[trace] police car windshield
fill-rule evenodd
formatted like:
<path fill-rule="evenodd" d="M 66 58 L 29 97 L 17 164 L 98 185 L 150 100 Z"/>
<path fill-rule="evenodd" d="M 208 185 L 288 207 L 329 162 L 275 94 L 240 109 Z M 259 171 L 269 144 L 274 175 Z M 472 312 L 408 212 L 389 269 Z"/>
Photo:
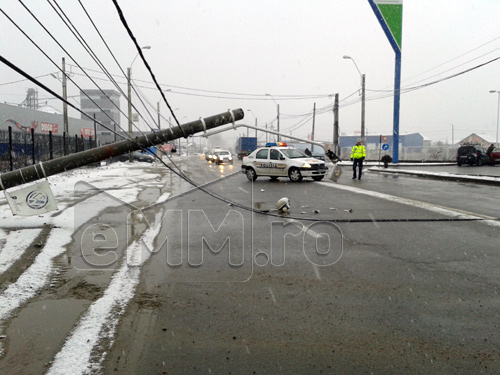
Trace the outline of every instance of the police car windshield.
<path fill-rule="evenodd" d="M 221 152 L 216 152 L 217 155 L 222 155 L 222 156 L 226 155 L 230 155 L 231 154 L 227 151 L 219 151 Z"/>
<path fill-rule="evenodd" d="M 303 152 L 297 149 L 280 149 L 281 152 L 287 157 L 292 159 L 295 158 L 303 158 L 307 157 Z"/>

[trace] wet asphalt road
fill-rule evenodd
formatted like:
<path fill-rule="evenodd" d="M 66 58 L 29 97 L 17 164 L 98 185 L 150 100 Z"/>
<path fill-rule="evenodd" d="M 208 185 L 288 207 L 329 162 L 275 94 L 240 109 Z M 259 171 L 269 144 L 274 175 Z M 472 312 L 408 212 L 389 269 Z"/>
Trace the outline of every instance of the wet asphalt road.
<path fill-rule="evenodd" d="M 262 177 L 252 184 L 241 174 L 232 175 L 208 186 L 213 193 L 243 205 L 270 209 L 275 216 L 255 214 L 195 190 L 178 197 L 159 209 L 165 212 L 182 212 L 183 216 L 164 216 L 160 241 L 168 237 L 169 245 L 153 255 L 143 269 L 141 284 L 118 330 L 113 348 L 106 358 L 105 373 L 212 374 L 495 374 L 500 373 L 498 295 L 500 284 L 499 226 L 497 210 L 499 195 L 495 187 L 466 183 L 430 180 L 405 176 L 388 176 L 367 172 L 361 181 L 351 180 L 348 166 L 338 183 L 305 181 L 296 185 L 284 179 L 274 182 Z M 283 196 L 289 197 L 293 205 L 286 216 L 271 210 L 276 201 Z M 176 228 L 184 228 L 183 236 L 167 237 Z"/>
<path fill-rule="evenodd" d="M 500 374 L 499 339 L 497 333 L 500 322 L 498 301 L 500 258 L 498 254 L 498 187 L 471 183 L 429 180 L 411 176 L 381 174 L 367 171 L 360 181 L 350 179 L 350 166 L 343 167 L 344 173 L 337 184 L 330 181 L 291 183 L 286 179 L 274 182 L 262 177 L 252 184 L 239 172 L 239 166 L 214 166 L 196 156 L 185 160 L 176 159 L 182 171 L 205 187 L 199 190 L 159 166 L 148 166 L 148 172 L 156 174 L 153 180 L 128 181 L 128 185 L 138 184 L 142 189 L 135 204 L 144 208 L 142 213 L 158 230 L 154 252 L 142 268 L 141 281 L 111 341 L 100 342 L 91 355 L 95 364 L 103 360 L 103 368 L 89 373 L 118 374 L 277 374 Z M 75 270 L 78 255 L 69 251 L 54 261 L 53 273 L 47 286 L 5 323 L 5 354 L 0 360 L 0 372 L 11 374 L 44 374 L 74 327 L 91 304 L 103 296 L 113 272 Z M 0 280 L 3 286 L 18 278 L 41 250 L 51 228 L 46 228 L 30 249 Z M 484 172 L 496 167 L 400 166 L 405 169 Z M 129 207 L 112 206 L 84 224 L 112 221 L 118 212 L 128 212 Z M 273 210 L 275 202 L 286 195 L 291 200 L 291 209 L 285 216 Z M 73 199 L 86 201 L 91 207 L 98 195 L 84 189 Z M 134 237 L 140 236 L 148 226 L 139 218 L 131 227 Z M 174 196 L 165 202 L 154 204 L 165 192 Z M 269 212 L 252 214 L 248 206 Z"/>

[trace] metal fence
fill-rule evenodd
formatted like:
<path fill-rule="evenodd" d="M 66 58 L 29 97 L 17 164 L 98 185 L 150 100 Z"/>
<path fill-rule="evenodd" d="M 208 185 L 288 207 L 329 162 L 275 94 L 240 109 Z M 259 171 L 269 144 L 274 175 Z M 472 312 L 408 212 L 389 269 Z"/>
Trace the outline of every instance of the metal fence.
<path fill-rule="evenodd" d="M 71 137 L 62 135 L 53 135 L 51 131 L 47 134 L 35 134 L 33 130 L 30 132 L 21 132 L 13 131 L 11 126 L 8 130 L 0 131 L 0 172 L 5 172 L 14 170 L 40 162 L 50 160 L 62 156 L 82 151 L 96 146 L 95 142 L 91 137 L 87 138 L 75 136 Z"/>
<path fill-rule="evenodd" d="M 457 150 L 459 146 L 455 145 L 444 145 L 440 146 L 428 146 L 406 147 L 399 147 L 399 162 L 456 162 L 456 158 Z M 386 154 L 392 157 L 392 150 L 390 149 L 386 151 L 378 149 L 367 148 L 366 153 L 366 160 L 371 161 L 378 161 Z M 341 148 L 341 160 L 349 160 L 350 158 L 352 148 Z"/>

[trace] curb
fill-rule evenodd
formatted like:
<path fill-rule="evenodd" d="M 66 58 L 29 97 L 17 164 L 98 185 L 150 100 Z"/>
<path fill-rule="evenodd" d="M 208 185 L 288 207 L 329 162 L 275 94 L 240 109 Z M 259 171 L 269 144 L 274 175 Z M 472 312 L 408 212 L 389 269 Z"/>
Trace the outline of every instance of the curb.
<path fill-rule="evenodd" d="M 441 180 L 445 180 L 459 182 L 468 182 L 477 183 L 500 186 L 500 177 L 492 176 L 471 175 L 453 174 L 444 172 L 438 173 L 427 172 L 423 171 L 407 170 L 384 168 L 383 169 L 379 168 L 372 167 L 367 169 L 368 171 L 377 173 L 386 174 L 398 174 L 414 176 L 425 178 Z"/>

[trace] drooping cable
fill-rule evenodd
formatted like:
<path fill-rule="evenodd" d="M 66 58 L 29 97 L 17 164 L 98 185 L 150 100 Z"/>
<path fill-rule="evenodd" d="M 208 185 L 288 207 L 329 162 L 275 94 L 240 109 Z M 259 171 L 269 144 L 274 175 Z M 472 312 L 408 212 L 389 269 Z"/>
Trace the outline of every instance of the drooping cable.
<path fill-rule="evenodd" d="M 113 53 L 111 49 L 94 22 L 92 18 L 80 0 L 78 0 L 84 12 L 105 46 L 124 76 L 126 76 L 118 61 Z M 160 138 L 163 138 L 166 143 L 167 139 L 163 137 L 163 133 L 156 133 L 156 130 L 149 125 L 149 124 L 132 102 L 131 103 L 132 106 L 139 115 L 144 121 L 153 133 L 160 135 Z M 174 162 L 167 153 L 160 149 L 163 155 L 167 157 L 174 167 L 177 168 L 180 173 L 183 173 L 181 169 Z M 127 81 L 138 97 L 143 106 L 146 107 L 140 95 L 138 93 L 136 89 L 135 84 L 133 86 L 132 82 L 128 82 L 128 77 Z M 112 77 L 112 75 L 106 70 L 108 78 L 115 82 L 116 82 Z M 146 110 L 151 118 L 153 118 L 151 114 L 147 108 Z M 137 126 L 136 129 L 140 130 Z M 123 94 L 125 97 L 127 95 Z M 128 99 L 131 101 L 131 98 Z"/>
<path fill-rule="evenodd" d="M 61 19 L 66 26 L 75 37 L 82 46 L 101 69 L 103 72 L 113 84 L 118 91 L 125 97 L 126 97 L 125 93 L 113 78 L 102 62 L 100 60 L 71 21 L 64 11 L 59 5 L 56 0 L 53 0 L 58 9 L 58 11 L 55 7 L 49 0 L 47 1 L 54 11 Z M 118 105 L 112 101 L 111 102 L 116 109 L 120 112 L 127 118 L 128 118 Z M 153 132 L 154 130 L 144 118 L 143 119 L 148 126 Z M 134 123 L 134 127 L 142 134 L 143 134 L 141 130 Z M 104 93 L 104 92 L 98 85 L 97 87 Z M 136 108 L 133 108 L 138 112 Z"/>
<path fill-rule="evenodd" d="M 57 68 L 62 71 L 58 65 L 48 56 L 46 52 L 31 39 L 19 26 L 16 22 L 14 22 L 0 7 L 0 12 L 2 12 L 21 32 L 49 61 Z M 57 40 L 45 27 L 23 2 L 20 0 L 19 1 L 25 8 L 40 25 L 52 38 L 60 47 L 65 52 L 72 58 L 71 56 Z M 85 94 L 85 95 L 96 107 L 100 108 L 98 104 L 74 81 L 71 77 L 67 76 L 68 79 Z M 104 115 L 108 117 L 112 121 L 114 120 L 104 111 Z M 89 76 L 87 77 L 97 86 L 95 87 L 99 87 Z M 106 129 L 116 133 L 112 130 L 105 126 Z M 77 65 L 78 63 L 74 59 L 73 60 Z"/>
<path fill-rule="evenodd" d="M 138 52 L 145 65 L 151 76 L 156 86 L 176 123 L 186 139 L 187 137 L 178 120 L 175 114 L 167 100 L 157 80 L 142 52 L 142 50 L 138 44 L 136 39 L 130 28 L 118 3 L 117 0 L 113 0 L 121 21 L 130 37 L 135 45 Z"/>

